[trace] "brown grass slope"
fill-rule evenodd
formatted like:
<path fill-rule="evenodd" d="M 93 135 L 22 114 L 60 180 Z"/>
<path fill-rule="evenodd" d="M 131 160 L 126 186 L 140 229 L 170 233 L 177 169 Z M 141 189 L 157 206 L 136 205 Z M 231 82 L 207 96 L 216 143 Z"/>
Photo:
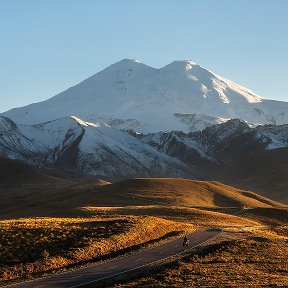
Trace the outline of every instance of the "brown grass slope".
<path fill-rule="evenodd" d="M 107 185 L 101 187 L 100 190 L 116 194 L 123 194 L 141 198 L 148 199 L 152 202 L 162 204 L 166 204 L 179 206 L 196 207 L 241 207 L 245 206 L 252 207 L 280 207 L 284 206 L 283 204 L 276 202 L 252 192 L 248 191 L 244 191 L 215 181 L 200 181 L 184 179 L 168 178 L 136 178 L 133 179 Z"/>
<path fill-rule="evenodd" d="M 77 216 L 77 209 L 80 207 L 90 205 L 101 205 L 103 202 L 101 195 L 100 196 L 93 190 L 89 187 L 99 185 L 93 181 L 85 181 L 77 183 L 61 181 L 52 183 L 44 181 L 38 183 L 28 184 L 13 188 L 0 189 L 1 202 L 0 205 L 0 219 L 9 219 L 23 217 L 52 216 L 59 216 L 63 217 L 68 216 Z M 125 205 L 125 202 L 121 201 L 121 196 L 113 200 L 111 202 L 116 202 Z M 104 204 L 106 205 L 109 200 L 105 195 L 105 200 Z"/>
<path fill-rule="evenodd" d="M 158 217 L 183 223 L 187 223 L 192 224 L 196 227 L 229 227 L 234 226 L 256 226 L 260 224 L 257 220 L 244 218 L 244 217 L 211 211 L 208 211 L 195 208 L 189 208 L 173 206 L 149 205 L 151 206 L 136 206 L 114 207 L 86 207 L 82 209 L 86 211 L 91 215 L 100 217 L 107 216 L 116 216 L 124 215 L 141 216 L 151 216 Z"/>
<path fill-rule="evenodd" d="M 90 206 L 98 207 L 141 206 L 165 204 L 169 205 L 191 207 L 235 207 L 239 208 L 244 206 L 255 207 L 281 207 L 280 203 L 275 202 L 251 192 L 239 190 L 229 186 L 217 182 L 197 181 L 182 179 L 161 178 L 135 179 L 128 180 L 112 184 L 99 180 L 86 180 L 74 182 L 44 175 L 25 165 L 17 161 L 4 159 L 2 162 L 3 171 L 1 183 L 5 183 L 0 188 L 0 219 L 7 219 L 23 217 L 40 216 L 61 216 L 61 217 L 82 215 L 81 207 Z M 6 170 L 6 166 L 11 168 Z M 13 181 L 14 178 L 19 180 Z M 16 186 L 13 182 L 18 183 Z"/>
<path fill-rule="evenodd" d="M 143 200 L 124 196 L 120 194 L 108 194 L 101 190 L 101 186 L 108 185 L 107 182 L 99 180 L 85 180 L 74 183 L 76 182 L 61 181 L 53 183 L 45 181 L 27 184 L 15 187 L 8 187 L 4 189 L 0 189 L 0 195 L 1 199 L 0 206 L 0 219 L 9 219 L 25 217 L 33 217 L 52 216 L 63 217 L 83 215 L 83 211 L 80 207 L 91 206 L 101 207 L 112 206 L 151 205 L 151 202 Z"/>
<path fill-rule="evenodd" d="M 47 175 L 27 165 L 20 161 L 0 157 L 0 219 L 8 219 L 22 217 L 53 215 L 59 213 L 65 216 L 69 216 L 74 208 L 86 205 L 97 204 L 97 197 L 95 197 L 95 192 L 89 188 L 95 186 L 107 185 L 109 182 L 97 179 L 92 180 L 84 180 L 76 182 Z"/>

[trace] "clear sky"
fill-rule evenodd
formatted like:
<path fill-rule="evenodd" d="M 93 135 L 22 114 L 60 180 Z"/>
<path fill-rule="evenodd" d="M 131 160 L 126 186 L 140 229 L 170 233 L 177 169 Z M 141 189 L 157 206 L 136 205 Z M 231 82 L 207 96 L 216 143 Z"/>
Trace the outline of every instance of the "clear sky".
<path fill-rule="evenodd" d="M 148 65 L 159 68 L 175 60 L 189 59 L 214 72 L 249 88 L 265 98 L 288 101 L 287 83 L 288 51 L 288 1 L 284 0 L 77 0 L 0 0 L 0 112 L 49 98 L 76 84 L 113 63 L 124 58 L 136 59 Z"/>

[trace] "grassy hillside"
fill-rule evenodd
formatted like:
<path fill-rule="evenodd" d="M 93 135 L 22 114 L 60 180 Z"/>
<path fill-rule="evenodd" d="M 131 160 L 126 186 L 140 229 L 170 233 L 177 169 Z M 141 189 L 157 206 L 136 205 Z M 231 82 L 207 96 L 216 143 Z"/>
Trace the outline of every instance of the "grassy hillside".
<path fill-rule="evenodd" d="M 82 180 L 77 182 L 50 176 L 40 172 L 20 161 L 13 160 L 0 157 L 0 219 L 8 219 L 21 217 L 40 216 L 55 215 L 53 214 L 69 215 L 73 214 L 73 209 L 85 205 L 91 204 L 95 198 L 95 194 L 90 188 L 94 186 L 106 185 L 110 183 L 102 180 Z"/>
<path fill-rule="evenodd" d="M 84 207 L 83 210 L 94 216 L 102 216 L 113 215 L 117 216 L 121 215 L 148 216 L 153 216 L 176 221 L 183 223 L 189 223 L 196 227 L 218 227 L 243 226 L 251 226 L 260 225 L 256 219 L 249 219 L 238 216 L 231 215 L 223 213 L 210 211 L 201 210 L 196 208 L 188 208 L 173 206 L 150 205 L 148 206 L 136 206 L 114 207 Z"/>
<path fill-rule="evenodd" d="M 245 206 L 250 207 L 260 207 L 264 208 L 279 207 L 285 206 L 252 192 L 240 190 L 219 182 L 207 181 L 201 181 L 182 179 L 159 178 L 143 179 L 133 179 L 111 184 L 100 180 L 88 180 L 77 182 L 73 182 L 47 176 L 42 176 L 44 177 L 41 181 L 29 183 L 25 183 L 15 186 L 12 185 L 0 188 L 0 194 L 1 198 L 0 207 L 0 219 L 7 219 L 23 217 L 51 216 L 55 215 L 60 217 L 71 216 L 81 216 L 83 211 L 81 208 L 86 206 L 103 207 L 143 206 L 156 205 L 170 205 L 180 207 L 202 207 L 209 209 L 223 207 L 233 207 L 240 209 Z"/>
<path fill-rule="evenodd" d="M 138 178 L 102 186 L 99 190 L 114 193 L 130 195 L 136 197 L 140 197 L 159 203 L 179 206 L 196 207 L 241 207 L 245 206 L 252 207 L 280 207 L 285 205 L 283 205 L 252 192 L 237 189 L 219 182 L 211 181 L 200 181 L 184 179 L 166 178 Z"/>
<path fill-rule="evenodd" d="M 84 181 L 77 183 L 47 183 L 47 182 L 23 185 L 20 187 L 0 189 L 1 202 L 0 203 L 0 219 L 10 219 L 22 217 L 53 216 L 66 217 L 83 215 L 80 208 L 87 206 L 110 206 L 143 205 L 147 202 L 137 199 L 133 199 L 121 196 L 122 195 L 109 195 L 102 191 L 96 191 L 94 187 L 98 187 L 98 181 Z"/>

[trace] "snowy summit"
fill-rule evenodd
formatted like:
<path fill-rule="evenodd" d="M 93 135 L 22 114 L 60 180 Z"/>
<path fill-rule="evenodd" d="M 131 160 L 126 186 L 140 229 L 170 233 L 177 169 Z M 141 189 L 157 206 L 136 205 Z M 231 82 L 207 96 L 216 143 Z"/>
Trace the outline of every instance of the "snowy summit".
<path fill-rule="evenodd" d="M 281 124 L 288 123 L 288 103 L 264 99 L 251 91 L 204 68 L 190 60 L 175 61 L 159 69 L 148 66 L 136 60 L 125 59 L 110 66 L 73 87 L 45 101 L 23 107 L 10 110 L 2 114 L 20 124 L 37 124 L 72 115 L 90 123 L 107 123 L 107 125 L 122 129 L 131 129 L 137 132 L 147 133 L 152 132 L 179 130 L 186 132 L 201 130 L 213 124 L 221 123 L 233 118 L 238 118 L 245 121 L 251 126 L 261 124 Z"/>

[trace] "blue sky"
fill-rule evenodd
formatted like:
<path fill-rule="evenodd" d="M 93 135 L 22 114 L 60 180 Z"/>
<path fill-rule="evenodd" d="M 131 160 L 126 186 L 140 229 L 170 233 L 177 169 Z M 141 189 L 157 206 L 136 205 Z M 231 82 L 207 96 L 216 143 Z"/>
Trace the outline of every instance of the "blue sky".
<path fill-rule="evenodd" d="M 0 112 L 17 107 L 47 99 L 85 79 L 115 62 L 125 58 L 137 59 L 146 64 L 155 67 L 161 67 L 175 60 L 191 59 L 214 72 L 249 88 L 265 98 L 288 101 L 288 93 L 286 88 L 288 60 L 287 54 L 288 48 L 288 0 L 156 0 L 32 0 L 0 0 L 0 95 L 1 99 Z"/>

